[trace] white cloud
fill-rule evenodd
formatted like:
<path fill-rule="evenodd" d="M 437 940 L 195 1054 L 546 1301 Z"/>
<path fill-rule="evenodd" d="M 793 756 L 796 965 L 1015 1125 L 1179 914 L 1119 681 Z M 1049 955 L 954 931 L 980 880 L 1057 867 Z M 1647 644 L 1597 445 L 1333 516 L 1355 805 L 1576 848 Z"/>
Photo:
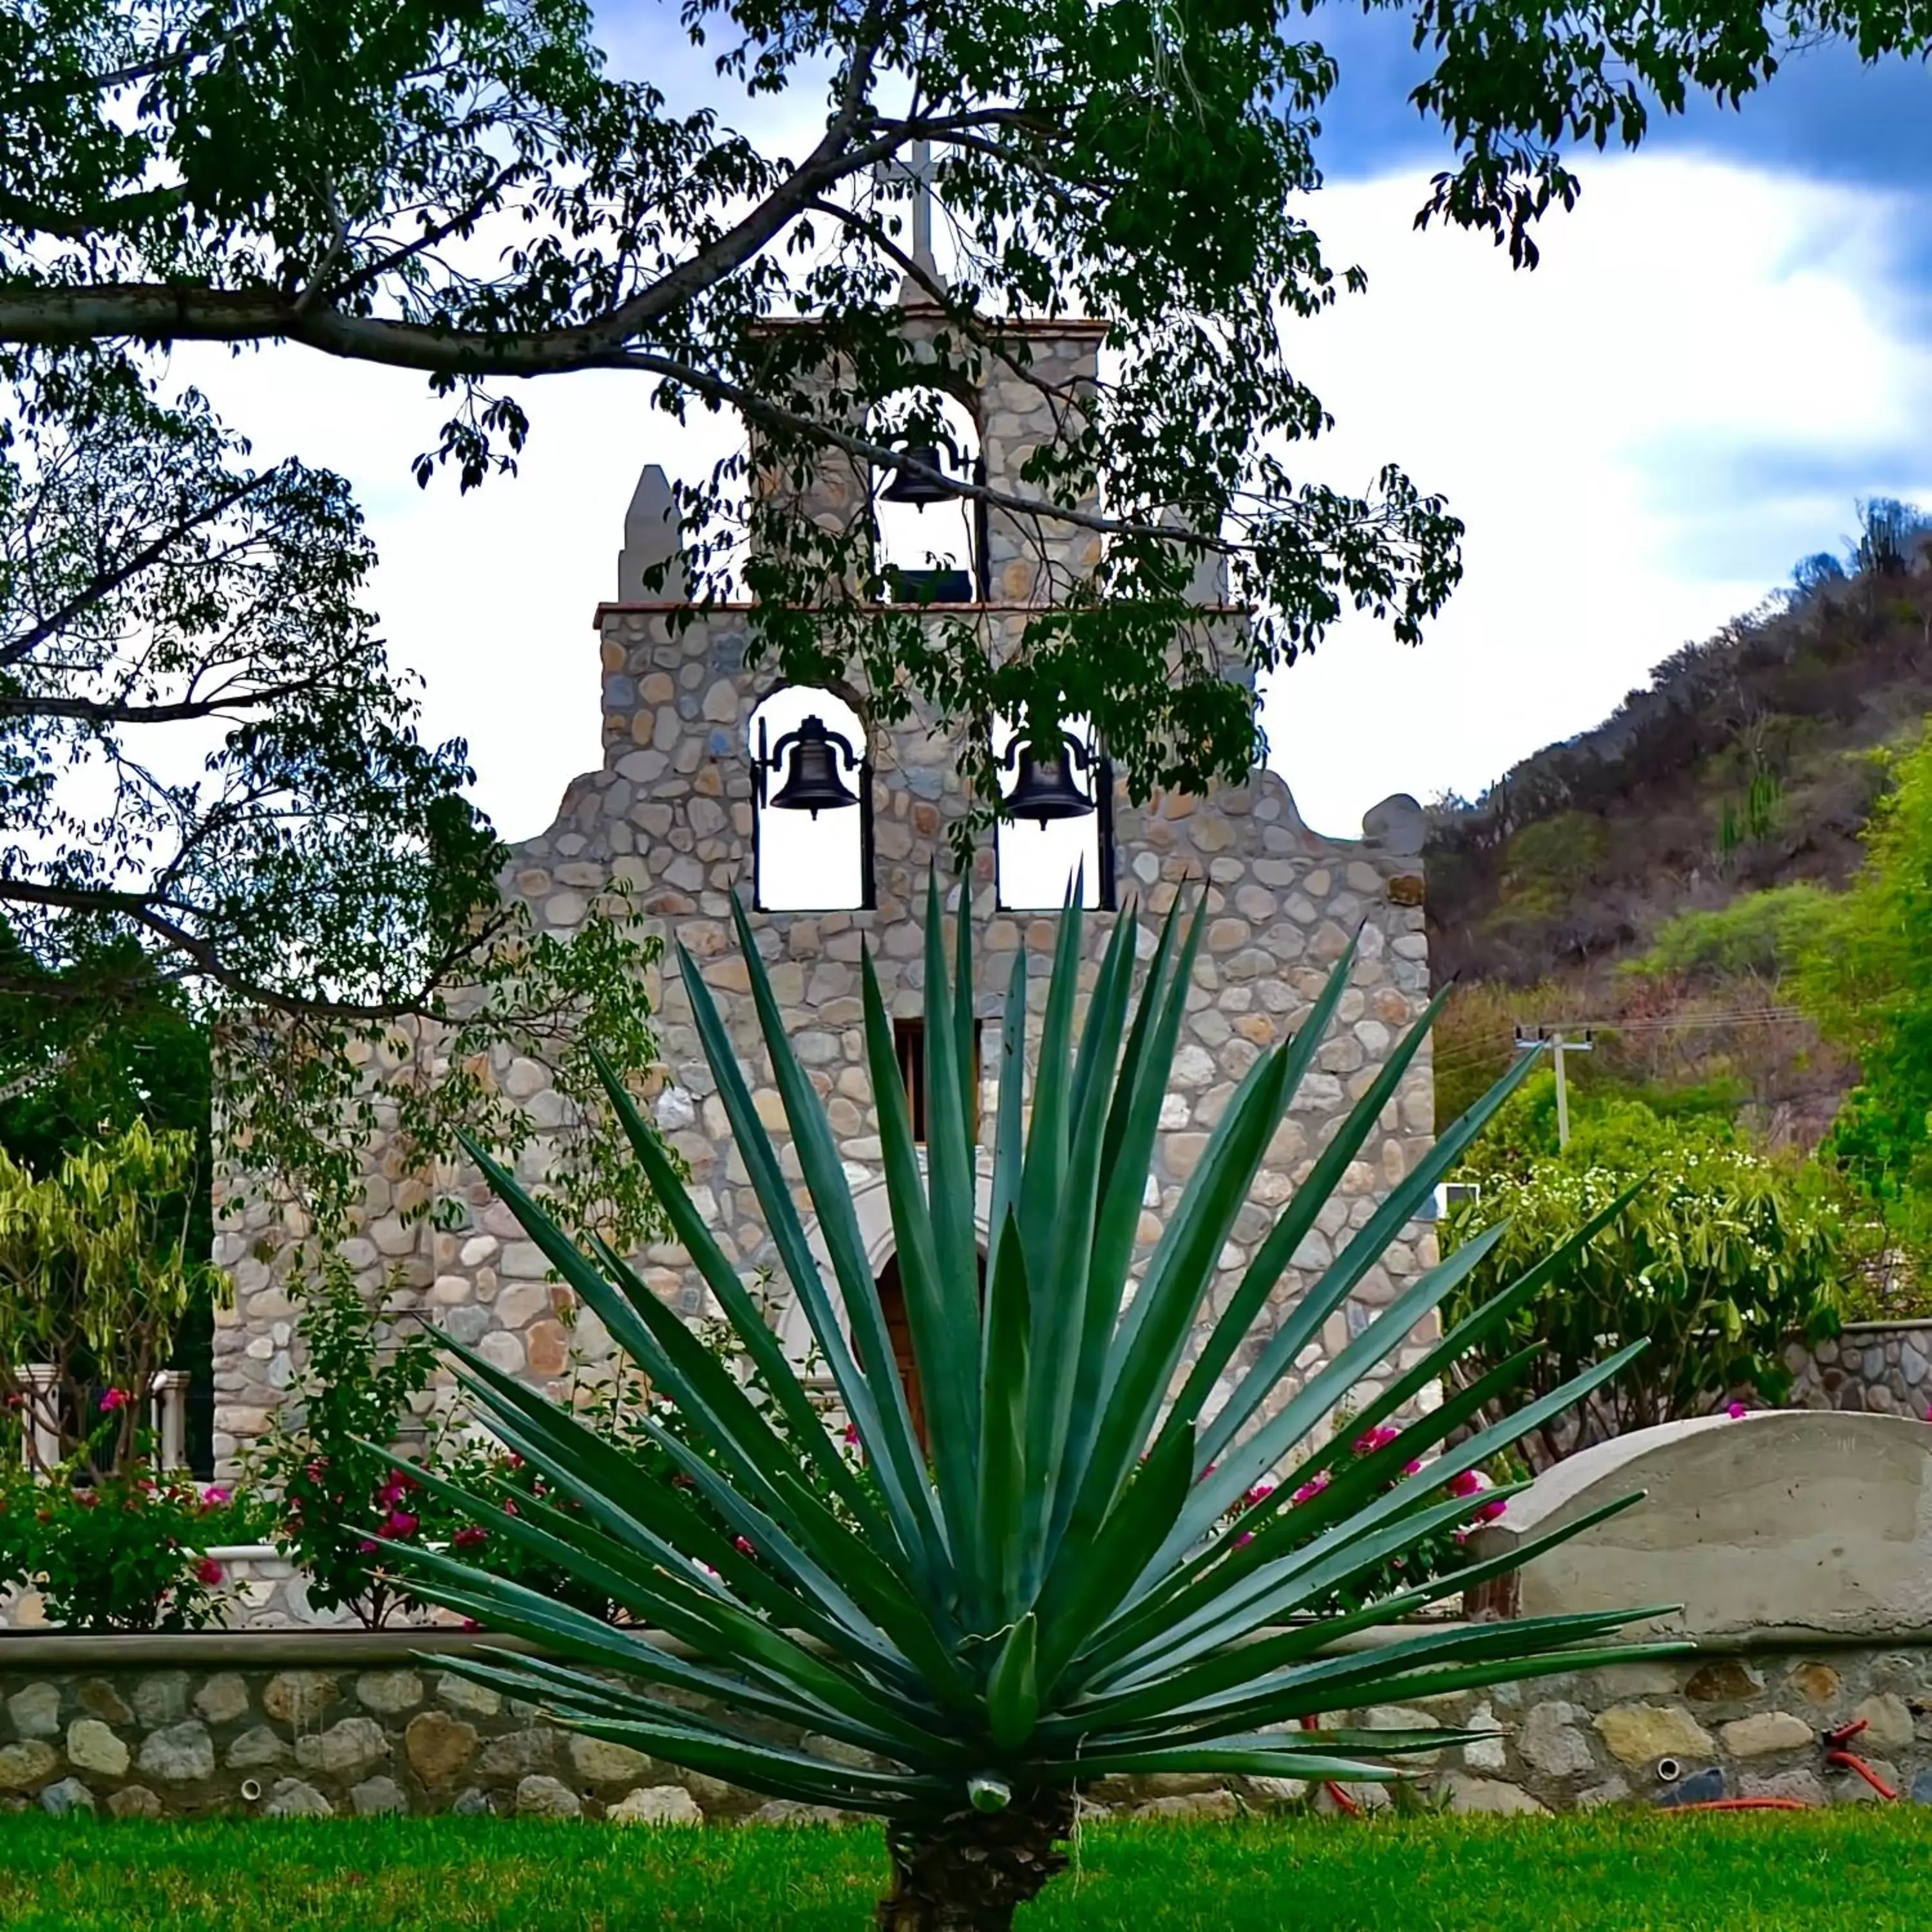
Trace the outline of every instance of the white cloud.
<path fill-rule="evenodd" d="M 1466 581 L 1418 652 L 1355 622 L 1276 682 L 1268 712 L 1275 757 L 1311 823 L 1342 833 L 1390 791 L 1474 790 L 1538 744 L 1594 723 L 1663 656 L 1756 601 L 1801 553 L 1828 544 L 1851 523 L 1850 488 L 1808 478 L 1804 458 L 1889 448 L 1932 421 L 1932 357 L 1912 341 L 1890 249 L 1902 210 L 1887 197 L 1684 159 L 1592 163 L 1579 209 L 1546 224 L 1544 266 L 1526 276 L 1477 237 L 1410 228 L 1424 185 L 1416 175 L 1324 189 L 1312 209 L 1335 262 L 1361 262 L 1370 290 L 1298 331 L 1295 362 L 1338 418 L 1338 431 L 1310 453 L 1312 472 L 1359 488 L 1389 459 L 1448 498 L 1468 526 Z M 721 454 L 731 432 L 713 419 L 684 429 L 652 411 L 643 380 L 602 372 L 522 386 L 535 430 L 520 473 L 460 498 L 450 478 L 418 490 L 407 467 L 445 412 L 418 378 L 282 349 L 232 359 L 220 351 L 182 352 L 176 362 L 269 458 L 292 451 L 352 478 L 382 556 L 374 592 L 393 655 L 426 676 L 429 731 L 469 740 L 482 801 L 508 836 L 526 837 L 548 825 L 565 784 L 599 757 L 596 602 L 613 593 L 623 510 L 644 462 L 692 474 Z M 1769 449 L 1788 480 L 1750 480 L 1752 454 Z M 1912 476 L 1875 476 L 1861 488 L 1913 493 Z"/>
<path fill-rule="evenodd" d="M 1267 712 L 1275 762 L 1312 824 L 1346 833 L 1388 792 L 1475 791 L 1528 751 L 1594 723 L 1664 656 L 1757 602 L 1804 552 L 1828 546 L 1851 524 L 1852 490 L 1924 491 L 1932 477 L 1875 474 L 1847 488 L 1848 457 L 1869 449 L 1874 464 L 1932 422 L 1932 355 L 1910 339 L 1893 249 L 1906 209 L 1891 197 L 1686 158 L 1586 163 L 1579 208 L 1544 224 L 1543 266 L 1521 274 L 1482 238 L 1411 225 L 1424 184 L 1412 174 L 1322 190 L 1312 212 L 1334 262 L 1360 262 L 1370 286 L 1304 329 L 1296 364 L 1339 420 L 1310 467 L 1335 484 L 1363 488 L 1382 461 L 1398 460 L 1422 488 L 1444 493 L 1467 525 L 1465 580 L 1420 650 L 1408 651 L 1370 623 L 1353 621 L 1274 684 Z"/>

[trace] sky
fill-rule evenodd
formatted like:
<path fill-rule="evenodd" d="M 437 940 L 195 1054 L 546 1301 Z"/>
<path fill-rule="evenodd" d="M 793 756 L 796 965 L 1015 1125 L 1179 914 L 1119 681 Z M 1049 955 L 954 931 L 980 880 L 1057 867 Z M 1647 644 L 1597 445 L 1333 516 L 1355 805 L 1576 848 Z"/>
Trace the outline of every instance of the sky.
<path fill-rule="evenodd" d="M 1474 795 L 1520 756 L 1595 723 L 1669 654 L 1762 601 L 1807 553 L 1842 547 L 1862 496 L 1932 499 L 1932 73 L 1899 63 L 1871 70 L 1832 50 L 1801 56 L 1739 113 L 1705 107 L 1658 127 L 1638 157 L 1582 155 L 1580 206 L 1542 224 L 1543 266 L 1526 274 L 1480 237 L 1412 224 L 1445 151 L 1405 102 L 1418 74 L 1402 16 L 1322 10 L 1314 24 L 1342 72 L 1317 149 L 1327 181 L 1307 208 L 1333 264 L 1360 263 L 1370 285 L 1291 337 L 1292 358 L 1337 419 L 1334 434 L 1304 451 L 1309 474 L 1358 489 L 1392 460 L 1465 520 L 1465 580 L 1418 649 L 1353 618 L 1267 690 L 1271 761 L 1317 830 L 1353 836 L 1366 808 L 1390 794 Z M 535 430 L 518 473 L 462 497 L 449 478 L 418 490 L 408 467 L 442 416 L 421 379 L 282 349 L 242 354 L 196 348 L 176 358 L 268 460 L 292 452 L 352 482 L 382 558 L 372 592 L 393 658 L 422 675 L 427 731 L 469 742 L 479 801 L 511 839 L 544 830 L 568 782 L 599 758 L 596 602 L 614 594 L 623 510 L 644 463 L 694 471 L 718 452 L 718 431 L 685 432 L 652 411 L 643 378 L 599 371 L 528 386 Z M 688 98 L 700 73 L 657 0 L 605 0 L 602 26 L 616 68 Z M 807 91 L 788 110 L 730 104 L 735 123 L 794 155 L 818 102 Z"/>

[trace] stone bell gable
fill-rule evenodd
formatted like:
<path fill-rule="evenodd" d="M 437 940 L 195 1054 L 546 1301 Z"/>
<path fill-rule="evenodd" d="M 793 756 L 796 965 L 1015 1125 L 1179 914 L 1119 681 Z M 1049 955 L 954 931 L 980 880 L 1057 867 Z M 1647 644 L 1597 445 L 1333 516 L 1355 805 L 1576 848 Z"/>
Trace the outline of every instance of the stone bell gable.
<path fill-rule="evenodd" d="M 730 921 L 733 894 L 744 903 L 795 1049 L 824 1098 L 890 1316 L 897 1283 L 861 1022 L 860 959 L 870 949 L 912 1082 L 923 1005 L 922 905 L 928 874 L 937 867 L 952 910 L 974 920 L 981 1066 L 999 1065 L 1000 1013 L 1015 948 L 1028 944 L 1043 969 L 1055 937 L 1061 886 L 1023 904 L 1000 842 L 982 838 L 964 877 L 953 871 L 950 831 L 968 808 L 957 742 L 921 718 L 882 730 L 855 689 L 800 694 L 748 662 L 749 608 L 686 607 L 671 492 L 661 471 L 646 467 L 626 517 L 616 597 L 596 608 L 602 665 L 603 765 L 570 784 L 554 824 L 515 850 L 503 883 L 548 931 L 574 930 L 602 888 L 621 882 L 650 927 L 682 944 L 706 979 L 790 1175 L 797 1178 Z M 1222 1258 L 1230 1286 L 1337 1123 L 1427 998 L 1418 808 L 1396 796 L 1370 812 L 1360 842 L 1324 838 L 1303 824 L 1286 784 L 1264 769 L 1197 797 L 1167 792 L 1136 805 L 1096 753 L 1080 835 L 1100 862 L 1084 944 L 1090 976 L 1118 919 L 1136 920 L 1143 958 L 1173 907 L 1203 903 L 1207 925 L 1138 1234 L 1144 1262 L 1240 1078 L 1262 1052 L 1294 1032 L 1354 934 L 1360 942 L 1336 1023 L 1276 1140 Z M 472 1174 L 458 1184 L 470 1221 L 456 1229 L 406 1222 L 380 1146 L 372 1159 L 368 1212 L 348 1252 L 373 1290 L 400 1263 L 406 1302 L 507 1370 L 555 1387 L 574 1352 L 595 1356 L 605 1341 Z M 776 1262 L 700 1049 L 674 948 L 655 989 L 662 1060 L 650 1076 L 656 1120 L 689 1168 L 696 1202 L 748 1274 Z M 1091 562 L 1092 532 L 1040 528 L 997 511 L 975 532 L 969 602 L 946 613 L 980 624 L 997 650 L 1052 593 L 1057 577 Z M 1276 1317 L 1430 1144 L 1433 1094 L 1426 1046 L 1276 1293 Z M 218 1340 L 217 1426 L 224 1458 L 259 1430 L 289 1376 L 289 1302 L 262 1269 L 243 1261 L 237 1310 Z M 799 823 L 771 802 L 798 764 L 773 754 L 808 711 L 849 741 L 832 763 L 858 806 L 821 814 L 847 844 L 841 902 L 800 904 Z M 988 483 L 1021 494 L 1018 466 L 1054 424 L 1054 402 L 1006 369 L 968 400 Z M 1432 1230 L 1412 1223 L 1298 1365 L 1324 1360 L 1435 1258 Z M 1086 324 L 1052 324 L 1030 332 L 1034 371 L 1049 368 L 1062 397 L 1092 376 L 1100 334 Z M 809 486 L 808 513 L 827 519 L 861 514 L 878 481 L 838 458 Z M 680 1250 L 665 1245 L 640 1258 L 650 1286 L 688 1315 L 704 1312 L 704 1291 Z M 540 1066 L 505 1058 L 498 1078 L 548 1126 L 562 1114 Z M 782 1274 L 773 1274 L 770 1318 L 802 1363 L 809 1340 Z M 1238 626 L 1210 566 L 1196 587 L 1207 621 Z M 762 741 L 770 766 L 760 792 L 758 722 L 772 706 L 789 706 Z M 229 1258 L 246 1257 L 250 1229 L 226 1232 Z M 982 1141 L 991 1137 L 990 1088 L 982 1093 Z"/>

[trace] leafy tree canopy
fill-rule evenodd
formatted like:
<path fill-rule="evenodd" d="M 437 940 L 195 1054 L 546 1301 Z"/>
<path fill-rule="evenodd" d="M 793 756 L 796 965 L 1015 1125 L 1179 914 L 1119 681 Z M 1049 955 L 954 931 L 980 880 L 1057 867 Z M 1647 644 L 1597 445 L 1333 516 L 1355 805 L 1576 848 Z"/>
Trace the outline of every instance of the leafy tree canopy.
<path fill-rule="evenodd" d="M 419 1161 L 434 1159 L 458 1118 L 520 1150 L 534 1130 L 497 1092 L 490 1060 L 522 1052 L 552 1060 L 568 1094 L 577 1022 L 592 1014 L 650 1057 L 643 976 L 650 949 L 610 917 L 595 918 L 574 940 L 536 934 L 496 891 L 506 850 L 467 799 L 464 747 L 422 742 L 412 680 L 392 670 L 362 596 L 374 554 L 342 479 L 292 460 L 261 470 L 195 392 L 164 391 L 150 366 L 112 346 L 1 359 L 0 566 L 0 1138 L 43 1172 L 79 1140 L 141 1120 L 200 1131 L 218 1070 L 241 1175 L 299 1192 L 314 1218 L 326 1222 L 354 1197 L 363 1138 L 344 1126 L 400 1125 Z M 597 1178 L 595 1136 L 567 1136 L 558 1190 L 582 1212 L 597 1199 L 634 1235 L 652 1225 L 644 1204 Z M 410 1049 L 427 1024 L 452 1070 L 434 1082 L 434 1057 Z"/>
<path fill-rule="evenodd" d="M 1798 995 L 1826 1036 L 1856 1058 L 1860 1079 L 1846 1100 L 1826 1145 L 1854 1180 L 1882 1206 L 1894 1230 L 1921 1260 L 1932 1250 L 1932 991 L 1926 967 L 1932 956 L 1932 728 L 1892 764 L 1892 788 L 1881 800 L 1866 833 L 1867 862 L 1805 950 L 1797 977 Z"/>
<path fill-rule="evenodd" d="M 794 476 L 830 448 L 882 462 L 919 412 L 866 427 L 854 404 L 922 380 L 955 386 L 996 358 L 1025 370 L 1026 353 L 998 320 L 1016 313 L 1084 311 L 1108 326 L 1106 380 L 1078 398 L 1046 392 L 1062 433 L 992 508 L 1102 537 L 1012 654 L 994 662 L 972 626 L 878 610 L 865 524 L 828 532 L 783 510 L 761 525 L 740 458 L 686 492 L 705 590 L 740 592 L 748 523 L 770 648 L 793 675 L 856 670 L 887 712 L 919 694 L 974 729 L 976 775 L 989 779 L 992 718 L 1092 716 L 1135 788 L 1246 770 L 1260 747 L 1252 694 L 1224 674 L 1289 662 L 1351 606 L 1382 613 L 1412 640 L 1457 578 L 1456 521 L 1393 466 L 1360 496 L 1310 482 L 1287 458 L 1328 420 L 1290 364 L 1281 319 L 1312 315 L 1360 278 L 1331 268 L 1304 215 L 1334 59 L 1302 29 L 1310 0 L 1127 0 L 1102 8 L 1027 0 L 998 8 L 938 8 L 916 0 L 686 0 L 680 18 L 754 122 L 788 92 L 824 99 L 809 148 L 778 156 L 714 112 L 608 72 L 578 0 L 4 0 L 0 40 L 0 338 L 46 356 L 102 342 L 278 341 L 424 372 L 453 410 L 422 470 L 452 464 L 466 485 L 514 456 L 529 425 L 514 379 L 595 367 L 636 370 L 667 411 L 735 410 L 754 432 L 765 474 Z M 1855 0 L 1659 9 L 1619 0 L 1557 10 L 1511 0 L 1417 0 L 1414 38 L 1433 63 L 1412 98 L 1454 149 L 1420 214 L 1486 231 L 1527 266 L 1538 218 L 1578 193 L 1566 148 L 1634 143 L 1695 92 L 1733 104 L 1766 81 L 1798 40 L 1844 37 L 1867 58 L 1924 45 L 1918 16 Z M 878 172 L 916 142 L 930 142 L 952 262 L 945 284 L 911 250 L 906 180 Z M 1226 552 L 1234 596 L 1261 613 L 1251 638 L 1196 623 L 1184 594 L 1204 546 Z M 941 312 L 930 359 L 915 370 L 896 298 L 904 278 Z"/>

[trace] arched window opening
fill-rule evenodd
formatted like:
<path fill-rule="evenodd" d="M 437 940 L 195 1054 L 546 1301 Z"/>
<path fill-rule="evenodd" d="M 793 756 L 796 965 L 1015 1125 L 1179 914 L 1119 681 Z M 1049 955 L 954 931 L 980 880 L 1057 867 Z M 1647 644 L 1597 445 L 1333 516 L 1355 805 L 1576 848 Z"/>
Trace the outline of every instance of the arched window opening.
<path fill-rule="evenodd" d="M 876 467 L 872 478 L 876 559 L 894 602 L 950 604 L 987 600 L 984 506 L 957 494 L 957 484 L 984 482 L 978 429 L 965 406 L 943 392 L 922 390 L 903 393 L 874 406 L 867 425 L 872 441 L 905 452 L 905 464 Z"/>
<path fill-rule="evenodd" d="M 1014 815 L 997 825 L 994 836 L 998 904 L 1005 910 L 1058 910 L 1065 904 L 1077 872 L 1083 907 L 1112 910 L 1115 904 L 1112 769 L 1087 720 L 1078 718 L 1062 726 L 1059 749 L 1045 757 L 1036 757 L 1024 731 L 1006 720 L 995 721 L 992 749 L 1001 766 L 1003 794 Z"/>
<path fill-rule="evenodd" d="M 872 769 L 863 722 L 850 704 L 830 690 L 799 686 L 784 687 L 767 696 L 751 713 L 747 748 L 754 774 L 754 902 L 763 911 L 859 910 L 872 905 Z"/>

